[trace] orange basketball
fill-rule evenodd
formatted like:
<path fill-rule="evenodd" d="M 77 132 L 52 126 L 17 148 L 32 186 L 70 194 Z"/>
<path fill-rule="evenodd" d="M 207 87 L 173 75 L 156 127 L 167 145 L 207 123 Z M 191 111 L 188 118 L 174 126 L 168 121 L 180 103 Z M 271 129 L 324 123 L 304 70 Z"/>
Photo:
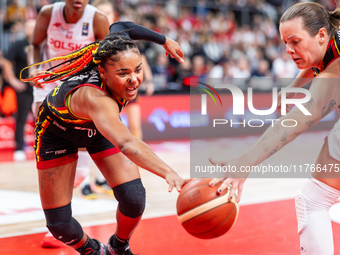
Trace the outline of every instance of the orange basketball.
<path fill-rule="evenodd" d="M 177 200 L 177 213 L 179 221 L 188 233 L 198 238 L 205 239 L 209 239 L 218 237 L 224 234 L 231 229 L 237 219 L 239 208 L 235 195 L 231 200 L 228 199 L 229 195 L 229 189 L 224 191 L 220 196 L 217 192 L 220 184 L 210 187 L 209 182 L 213 179 L 207 179 L 201 178 L 199 179 L 194 179 L 188 182 L 182 189 Z"/>

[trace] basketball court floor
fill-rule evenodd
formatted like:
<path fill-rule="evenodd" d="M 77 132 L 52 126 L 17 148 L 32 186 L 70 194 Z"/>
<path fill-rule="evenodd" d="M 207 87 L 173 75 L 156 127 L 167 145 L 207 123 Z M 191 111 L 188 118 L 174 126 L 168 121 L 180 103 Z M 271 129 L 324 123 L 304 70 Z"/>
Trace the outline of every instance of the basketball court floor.
<path fill-rule="evenodd" d="M 233 228 L 223 236 L 215 239 L 209 240 L 198 239 L 189 235 L 178 222 L 176 214 L 176 200 L 178 196 L 178 191 L 168 192 L 166 181 L 146 171 L 141 168 L 142 180 L 147 192 L 147 206 L 142 220 L 135 232 L 130 242 L 132 251 L 141 255 L 194 255 L 237 254 L 262 254 L 271 255 L 280 254 L 299 255 L 299 240 L 295 215 L 294 198 L 306 179 L 302 178 L 250 178 L 246 181 L 240 205 L 239 217 Z M 44 249 L 40 247 L 40 242 L 46 231 L 45 222 L 38 195 L 38 186 L 33 151 L 26 151 L 30 159 L 24 162 L 11 162 L 12 152 L 0 152 L 0 254 L 16 255 L 20 254 L 31 255 L 69 255 L 77 253 L 67 246 L 55 249 Z M 81 198 L 79 187 L 74 192 L 72 204 L 74 216 L 84 227 L 89 236 L 96 238 L 105 244 L 115 230 L 115 209 L 118 203 L 112 196 L 101 194 L 97 200 L 86 200 Z M 285 163 L 287 159 L 292 160 L 290 155 L 300 155 L 295 160 L 302 160 L 309 163 L 314 163 L 323 142 L 326 132 L 313 132 L 302 135 L 273 157 L 274 161 Z M 149 143 L 150 147 L 166 162 L 183 177 L 190 178 L 190 141 L 167 141 L 158 143 Z M 227 157 L 241 152 L 235 148 L 246 139 L 250 143 L 254 142 L 258 137 L 243 138 L 226 138 L 222 141 L 212 140 L 204 140 L 200 141 L 207 149 L 216 147 L 217 142 L 223 144 L 223 151 Z M 340 203 L 334 205 L 331 211 L 335 244 L 335 254 L 340 254 L 340 226 L 336 221 L 340 222 Z M 96 169 L 94 164 L 91 169 L 91 178 L 95 179 Z"/>

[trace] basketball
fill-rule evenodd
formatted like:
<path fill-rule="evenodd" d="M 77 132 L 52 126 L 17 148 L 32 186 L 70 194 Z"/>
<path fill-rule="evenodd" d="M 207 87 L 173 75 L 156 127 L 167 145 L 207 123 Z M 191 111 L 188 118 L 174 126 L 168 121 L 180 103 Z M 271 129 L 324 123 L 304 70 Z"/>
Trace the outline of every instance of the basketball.
<path fill-rule="evenodd" d="M 210 239 L 218 237 L 224 234 L 230 230 L 236 222 L 239 210 L 239 206 L 235 195 L 230 201 L 228 198 L 230 193 L 229 189 L 225 190 L 222 194 L 217 194 L 220 183 L 210 188 L 209 183 L 212 179 L 198 178 L 200 179 L 194 179 L 188 182 L 182 189 L 177 200 L 177 213 L 179 221 L 188 233 L 198 238 L 205 239 Z"/>

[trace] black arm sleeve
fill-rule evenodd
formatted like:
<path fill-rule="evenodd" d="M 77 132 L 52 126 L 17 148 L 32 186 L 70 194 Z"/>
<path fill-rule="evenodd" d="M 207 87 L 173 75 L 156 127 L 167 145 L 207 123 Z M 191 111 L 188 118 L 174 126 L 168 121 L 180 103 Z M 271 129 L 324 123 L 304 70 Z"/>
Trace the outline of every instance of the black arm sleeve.
<path fill-rule="evenodd" d="M 128 36 L 133 40 L 144 40 L 153 42 L 159 44 L 163 45 L 166 41 L 166 37 L 162 34 L 158 33 L 147 28 L 129 21 L 121 21 L 111 24 L 110 29 L 110 33 L 115 33 L 120 32 L 124 30 L 129 30 L 122 33 L 123 34 Z"/>

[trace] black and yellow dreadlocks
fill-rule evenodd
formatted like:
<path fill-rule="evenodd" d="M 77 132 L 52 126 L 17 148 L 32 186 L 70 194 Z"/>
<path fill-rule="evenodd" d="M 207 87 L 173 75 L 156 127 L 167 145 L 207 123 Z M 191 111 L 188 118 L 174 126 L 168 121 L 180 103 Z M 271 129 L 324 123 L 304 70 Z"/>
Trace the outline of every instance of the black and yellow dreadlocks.
<path fill-rule="evenodd" d="M 20 79 L 24 82 L 33 82 L 38 87 L 46 83 L 50 83 L 59 80 L 66 80 L 81 74 L 85 74 L 89 72 L 99 64 L 103 65 L 109 58 L 116 63 L 119 59 L 116 55 L 121 52 L 131 49 L 138 49 L 135 43 L 127 36 L 118 35 L 121 33 L 111 33 L 103 40 L 97 41 L 86 46 L 74 52 L 64 56 L 54 58 L 28 66 L 21 70 Z M 21 76 L 24 69 L 34 66 L 58 60 L 64 60 L 63 62 L 48 69 L 48 70 L 40 72 L 40 73 L 33 77 L 23 78 Z"/>

